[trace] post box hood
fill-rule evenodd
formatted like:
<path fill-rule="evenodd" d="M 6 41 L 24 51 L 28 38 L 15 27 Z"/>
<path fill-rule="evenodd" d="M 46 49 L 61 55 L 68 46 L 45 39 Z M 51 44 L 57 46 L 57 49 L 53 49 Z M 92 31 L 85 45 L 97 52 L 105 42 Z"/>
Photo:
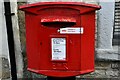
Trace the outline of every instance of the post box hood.
<path fill-rule="evenodd" d="M 56 7 L 61 7 L 65 8 L 63 7 L 72 8 L 80 11 L 80 14 L 84 14 L 92 11 L 98 10 L 102 7 L 101 6 L 93 4 L 90 4 L 82 2 L 41 2 L 37 3 L 24 5 L 19 7 L 19 9 L 24 11 L 27 12 L 38 15 L 38 13 L 37 12 L 42 9 L 47 8 L 52 8 L 58 6 Z"/>

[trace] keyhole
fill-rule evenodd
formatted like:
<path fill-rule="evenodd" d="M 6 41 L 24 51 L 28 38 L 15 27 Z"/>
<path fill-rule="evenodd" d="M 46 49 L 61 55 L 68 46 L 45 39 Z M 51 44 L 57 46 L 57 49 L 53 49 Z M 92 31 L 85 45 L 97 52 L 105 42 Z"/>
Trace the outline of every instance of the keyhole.
<path fill-rule="evenodd" d="M 42 42 L 40 42 L 40 45 L 42 45 Z"/>

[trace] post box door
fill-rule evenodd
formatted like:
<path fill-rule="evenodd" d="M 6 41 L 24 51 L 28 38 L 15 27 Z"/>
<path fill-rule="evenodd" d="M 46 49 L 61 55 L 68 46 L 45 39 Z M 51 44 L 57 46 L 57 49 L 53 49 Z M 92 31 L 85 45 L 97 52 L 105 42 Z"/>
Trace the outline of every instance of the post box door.
<path fill-rule="evenodd" d="M 39 11 L 42 13 L 40 13 L 41 15 L 36 17 L 42 22 L 38 24 L 39 27 L 39 40 L 41 44 L 39 49 L 40 53 L 40 59 L 39 61 L 41 65 L 39 67 L 40 69 L 45 70 L 69 70 L 71 71 L 76 70 L 80 70 L 80 48 L 81 38 L 80 31 L 81 27 L 80 23 L 81 23 L 80 15 L 80 11 L 75 9 L 65 8 L 60 8 L 58 12 L 57 9 L 59 8 L 52 8 L 48 9 L 47 7 L 47 10 Z M 63 13 L 65 11 L 66 13 L 64 14 L 60 14 Z M 63 32 L 66 30 L 68 32 Z M 57 42 L 54 42 L 55 41 Z"/>

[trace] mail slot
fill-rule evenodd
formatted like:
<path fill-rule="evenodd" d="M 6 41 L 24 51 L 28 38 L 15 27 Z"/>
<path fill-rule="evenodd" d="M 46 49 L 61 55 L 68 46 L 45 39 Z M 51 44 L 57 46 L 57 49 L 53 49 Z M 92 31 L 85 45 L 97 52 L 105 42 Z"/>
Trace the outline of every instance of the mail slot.
<path fill-rule="evenodd" d="M 95 11 L 100 9 L 100 6 L 91 4 L 88 4 L 80 2 L 38 2 L 40 3 L 28 4 L 20 7 L 21 10 L 25 11 L 26 31 L 26 42 L 27 52 L 28 66 L 28 70 L 36 73 L 54 77 L 63 77 L 76 76 L 82 74 L 89 73 L 93 71 L 94 71 L 94 59 L 95 39 Z"/>
<path fill-rule="evenodd" d="M 74 18 L 62 16 L 58 16 L 50 17 L 52 16 L 48 16 L 46 17 L 41 19 L 41 24 L 48 27 L 67 27 L 74 26 L 76 23 L 76 19 Z"/>

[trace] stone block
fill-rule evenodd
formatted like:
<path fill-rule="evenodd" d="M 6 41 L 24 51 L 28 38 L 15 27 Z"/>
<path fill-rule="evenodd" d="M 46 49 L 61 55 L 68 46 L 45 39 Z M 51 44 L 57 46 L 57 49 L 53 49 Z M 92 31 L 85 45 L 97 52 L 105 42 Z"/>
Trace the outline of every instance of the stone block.
<path fill-rule="evenodd" d="M 0 72 L 1 75 L 0 76 L 1 79 L 5 79 L 10 78 L 10 68 L 9 64 L 8 59 L 4 58 L 5 57 L 0 57 L 1 61 L 2 59 L 2 64 L 1 68 L 2 70 Z"/>

